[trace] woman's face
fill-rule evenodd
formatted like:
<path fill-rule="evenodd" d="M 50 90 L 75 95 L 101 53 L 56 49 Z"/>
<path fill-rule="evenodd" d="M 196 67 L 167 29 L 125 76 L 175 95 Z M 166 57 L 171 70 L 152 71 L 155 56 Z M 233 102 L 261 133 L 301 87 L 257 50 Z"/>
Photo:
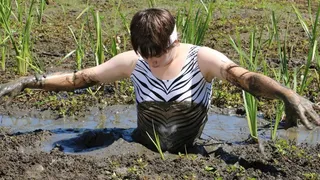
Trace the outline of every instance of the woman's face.
<path fill-rule="evenodd" d="M 156 57 L 151 57 L 144 60 L 148 63 L 148 64 L 150 67 L 155 68 L 163 67 L 169 64 L 173 61 L 175 52 L 175 48 L 173 47 L 171 48 L 165 53 L 161 55 Z"/>

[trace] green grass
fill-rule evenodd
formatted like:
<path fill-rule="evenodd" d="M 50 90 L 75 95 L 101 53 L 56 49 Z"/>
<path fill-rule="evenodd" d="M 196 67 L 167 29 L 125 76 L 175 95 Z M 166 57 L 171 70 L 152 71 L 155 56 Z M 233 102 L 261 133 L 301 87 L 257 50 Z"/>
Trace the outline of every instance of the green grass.
<path fill-rule="evenodd" d="M 231 43 L 232 45 L 239 54 L 240 58 L 240 62 L 241 66 L 242 66 L 253 72 L 257 72 L 259 53 L 260 55 L 261 49 L 261 35 L 259 39 L 258 37 L 258 42 L 255 41 L 257 41 L 256 37 L 256 33 L 257 32 L 253 31 L 250 36 L 250 44 L 249 53 L 246 53 L 242 48 L 241 42 L 242 41 L 238 40 L 239 45 L 237 45 L 235 41 L 231 38 L 230 37 Z M 243 95 L 244 105 L 246 112 L 246 116 L 248 123 L 249 128 L 251 137 L 257 140 L 258 138 L 258 134 L 257 129 L 258 131 L 257 122 L 257 114 L 258 102 L 256 98 L 252 95 L 250 93 L 246 92 L 244 90 L 242 91 Z"/>
<path fill-rule="evenodd" d="M 160 155 L 162 160 L 166 160 L 165 159 L 163 152 L 161 148 L 161 143 L 160 138 L 155 129 L 154 124 L 153 125 L 153 134 L 154 140 L 148 132 L 145 133 L 147 134 L 149 138 L 155 146 L 158 151 Z"/>

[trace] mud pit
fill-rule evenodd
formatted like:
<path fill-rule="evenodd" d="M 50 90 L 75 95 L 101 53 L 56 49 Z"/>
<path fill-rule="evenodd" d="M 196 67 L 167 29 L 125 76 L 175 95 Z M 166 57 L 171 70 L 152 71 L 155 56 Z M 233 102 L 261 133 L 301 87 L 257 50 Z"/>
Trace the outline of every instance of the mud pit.
<path fill-rule="evenodd" d="M 212 179 L 216 178 L 229 179 L 319 179 L 320 169 L 320 162 L 319 127 L 311 132 L 307 132 L 302 128 L 289 131 L 279 130 L 280 137 L 288 139 L 296 139 L 291 141 L 279 140 L 275 142 L 268 141 L 270 132 L 268 128 L 268 122 L 262 121 L 259 130 L 262 144 L 251 144 L 246 141 L 248 133 L 246 122 L 243 118 L 221 115 L 238 114 L 243 114 L 243 109 L 239 103 L 231 104 L 229 99 L 213 99 L 213 103 L 211 115 L 203 134 L 203 139 L 199 140 L 197 148 L 188 150 L 179 155 L 165 153 L 166 160 L 162 160 L 158 154 L 131 140 L 130 133 L 137 124 L 129 107 L 111 106 L 117 104 L 130 104 L 134 102 L 129 93 L 121 94 L 110 84 L 94 96 L 82 91 L 69 93 L 63 92 L 58 93 L 37 91 L 26 91 L 13 98 L 11 103 L 7 104 L 9 97 L 4 97 L 0 103 L 0 179 Z M 75 1 L 56 1 L 50 4 L 45 11 L 44 21 L 41 26 L 36 26 L 33 35 L 35 43 L 32 51 L 36 57 L 42 60 L 45 72 L 68 71 L 73 71 L 75 66 L 74 55 L 58 64 L 63 57 L 76 47 L 67 26 L 80 27 L 81 22 L 74 20 L 85 7 L 85 3 L 72 4 Z M 247 24 L 259 24 L 269 18 L 270 13 L 264 16 L 263 10 L 247 3 L 239 10 L 235 10 L 229 7 L 214 12 L 214 22 L 210 26 L 204 45 L 214 48 L 223 52 L 231 58 L 237 58 L 237 54 L 231 46 L 227 38 L 229 34 L 234 35 L 236 26 L 242 27 L 241 37 L 248 44 L 248 29 L 245 28 Z M 289 34 L 294 34 L 294 38 L 289 40 L 293 48 L 289 63 L 290 68 L 303 64 L 307 53 L 306 36 L 297 22 L 290 27 Z M 6 71 L 0 71 L 0 84 L 19 77 L 14 69 L 14 53 L 10 52 Z M 319 83 L 313 80 L 304 95 L 314 102 L 319 102 Z M 121 2 L 129 18 L 137 9 L 146 8 L 144 3 L 138 3 L 134 5 L 129 0 Z M 266 60 L 271 67 L 277 67 L 279 63 L 275 48 L 266 50 Z M 105 13 L 114 6 L 106 1 L 96 1 L 91 4 Z M 83 67 L 89 67 L 94 65 L 92 52 L 87 52 Z M 295 1 L 305 14 L 307 9 L 305 1 Z M 105 15 L 105 24 L 113 26 L 113 16 Z M 264 105 L 260 110 L 265 116 L 273 106 Z M 226 87 L 232 94 L 241 92 L 232 88 Z M 62 4 L 67 13 L 62 17 L 61 12 Z M 285 23 L 280 23 L 280 28 L 285 29 Z M 130 116 L 125 116 L 126 110 L 130 111 Z M 175 1 L 180 5 L 186 1 Z M 278 1 L 284 5 L 288 1 Z M 168 5 L 164 8 L 176 7 Z M 120 116 L 121 122 L 116 118 Z M 111 40 L 107 39 L 106 44 Z"/>
<path fill-rule="evenodd" d="M 93 110 L 80 120 L 65 119 L 51 120 L 42 120 L 34 118 L 17 118 L 9 116 L 1 116 L 1 126 L 6 128 L 1 128 L 0 143 L 1 157 L 0 174 L 3 179 L 22 179 L 26 178 L 39 179 L 47 178 L 54 179 L 152 179 L 160 178 L 165 179 L 203 179 L 217 177 L 228 179 L 254 178 L 263 179 L 279 178 L 290 179 L 299 177 L 303 179 L 308 176 L 316 177 L 320 170 L 319 166 L 320 161 L 319 154 L 320 147 L 317 143 L 319 139 L 310 139 L 309 132 L 300 128 L 301 133 L 292 133 L 301 137 L 296 141 L 290 141 L 280 140 L 276 142 L 267 141 L 269 130 L 266 126 L 268 122 L 260 119 L 260 135 L 262 142 L 262 148 L 257 144 L 251 144 L 246 141 L 249 133 L 245 119 L 235 116 L 218 115 L 213 112 L 210 113 L 208 122 L 202 136 L 198 141 L 195 147 L 184 152 L 180 155 L 165 153 L 166 160 L 162 160 L 159 154 L 137 143 L 133 142 L 130 135 L 136 125 L 135 118 L 135 106 L 119 105 L 121 106 L 111 106 L 103 111 Z M 279 134 L 285 137 L 286 131 L 280 129 Z M 315 130 L 313 135 L 317 136 L 319 133 Z M 303 142 L 309 142 L 309 145 L 304 145 Z"/>

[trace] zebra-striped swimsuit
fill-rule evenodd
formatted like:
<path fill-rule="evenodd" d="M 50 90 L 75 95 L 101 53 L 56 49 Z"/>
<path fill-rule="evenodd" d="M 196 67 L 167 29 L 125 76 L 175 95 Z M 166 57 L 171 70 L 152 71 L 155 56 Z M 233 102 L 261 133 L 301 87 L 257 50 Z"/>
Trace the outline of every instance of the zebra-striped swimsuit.
<path fill-rule="evenodd" d="M 137 105 L 137 111 L 138 125 L 133 134 L 135 140 L 151 148 L 154 146 L 146 132 L 154 139 L 154 130 L 159 137 L 162 150 L 167 150 L 173 152 L 184 151 L 185 147 L 193 145 L 195 139 L 201 135 L 204 126 L 207 120 L 207 113 L 210 103 L 212 91 L 212 83 L 207 82 L 200 71 L 198 64 L 197 57 L 199 46 L 192 46 L 189 51 L 184 65 L 178 76 L 170 80 L 163 80 L 159 79 L 153 75 L 146 61 L 141 58 L 138 60 L 135 68 L 131 75 L 131 79 L 134 85 Z"/>

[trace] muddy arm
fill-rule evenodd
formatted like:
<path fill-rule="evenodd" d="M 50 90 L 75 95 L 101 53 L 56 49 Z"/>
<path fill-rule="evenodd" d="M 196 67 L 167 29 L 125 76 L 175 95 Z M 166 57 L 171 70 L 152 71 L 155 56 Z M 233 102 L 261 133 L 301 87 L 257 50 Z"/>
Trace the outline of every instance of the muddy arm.
<path fill-rule="evenodd" d="M 0 84 L 0 97 L 5 96 L 3 95 L 9 94 L 13 97 L 20 93 L 23 89 L 28 88 L 35 89 L 39 89 L 51 91 L 71 91 L 80 88 L 84 88 L 90 86 L 101 83 L 96 78 L 95 72 L 90 69 L 85 70 L 77 72 L 69 73 L 60 73 L 52 74 L 47 76 L 43 75 L 30 76 L 21 78 L 4 84 Z"/>
<path fill-rule="evenodd" d="M 133 51 L 129 51 L 117 55 L 104 63 L 97 66 L 82 70 L 77 72 L 63 73 L 58 73 L 52 74 L 45 76 L 38 76 L 23 77 L 17 80 L 9 82 L 4 84 L 0 84 L 0 97 L 7 94 L 14 96 L 24 89 L 26 88 L 47 90 L 50 91 L 71 91 L 76 89 L 88 87 L 97 84 L 114 82 L 114 81 L 130 77 L 132 71 L 138 58 L 137 54 Z"/>
<path fill-rule="evenodd" d="M 226 80 L 248 92 L 257 97 L 263 97 L 271 99 L 281 99 L 285 104 L 286 119 L 286 123 L 287 127 L 297 126 L 299 119 L 308 129 L 312 129 L 312 124 L 309 122 L 313 121 L 316 125 L 320 125 L 320 119 L 319 115 L 315 111 L 315 109 L 320 109 L 319 106 L 302 97 L 296 93 L 292 90 L 280 84 L 274 80 L 268 77 L 261 74 L 249 71 L 241 67 L 236 64 L 223 54 L 218 51 L 205 47 L 199 48 L 198 57 L 198 61 L 200 69 L 207 81 L 210 82 L 215 78 Z"/>
<path fill-rule="evenodd" d="M 23 88 L 40 89 L 51 91 L 71 91 L 76 89 L 88 87 L 96 84 L 100 84 L 98 80 L 95 78 L 96 76 L 92 69 L 87 69 L 82 71 L 70 73 L 57 73 L 49 75 L 37 75 L 33 77 L 28 77 L 21 80 L 23 84 Z"/>
<path fill-rule="evenodd" d="M 320 125 L 320 119 L 319 115 L 315 111 L 315 109 L 319 109 L 319 106 L 302 97 L 296 93 L 292 90 L 286 87 L 281 85 L 274 80 L 268 77 L 258 73 L 251 72 L 233 63 L 229 63 L 223 66 L 222 66 L 220 70 L 222 77 L 231 83 L 239 87 L 253 95 L 257 97 L 263 97 L 271 99 L 281 99 L 285 104 L 287 127 L 296 126 L 298 123 L 298 119 L 309 129 L 313 128 L 310 121 L 314 121 L 316 125 Z"/>
<path fill-rule="evenodd" d="M 222 77 L 231 83 L 239 87 L 253 95 L 257 97 L 262 97 L 270 99 L 280 99 L 284 101 L 289 101 L 291 96 L 295 94 L 295 92 L 288 88 L 284 86 L 283 86 L 274 80 L 268 77 L 258 73 L 252 72 L 249 71 L 233 63 L 229 63 L 228 65 L 222 66 L 220 72 L 221 70 Z"/>

